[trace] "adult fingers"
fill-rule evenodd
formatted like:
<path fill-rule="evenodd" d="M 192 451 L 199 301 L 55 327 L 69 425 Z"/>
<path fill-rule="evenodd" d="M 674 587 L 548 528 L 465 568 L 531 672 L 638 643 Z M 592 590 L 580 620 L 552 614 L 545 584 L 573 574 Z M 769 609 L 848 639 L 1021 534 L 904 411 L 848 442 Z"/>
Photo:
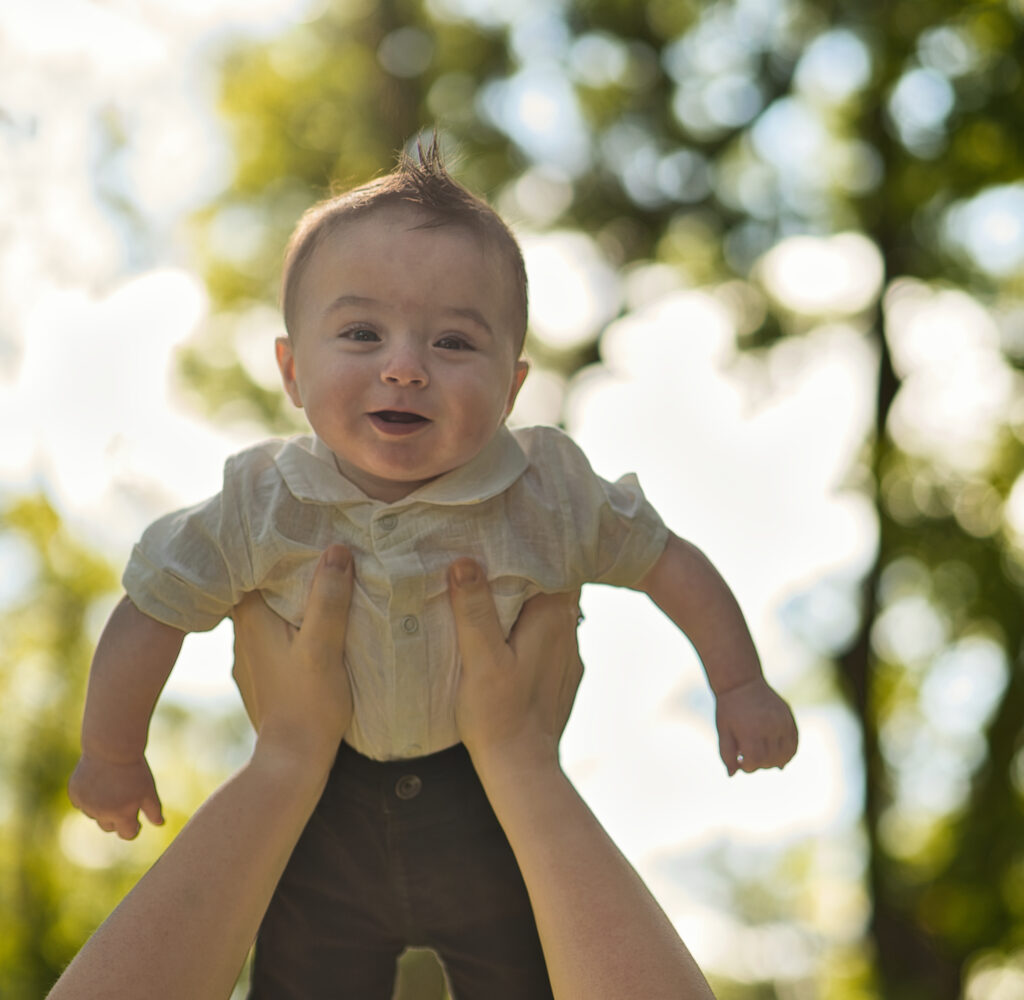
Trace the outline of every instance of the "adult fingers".
<path fill-rule="evenodd" d="M 257 695 L 248 654 L 250 644 L 256 640 L 255 631 L 261 615 L 272 614 L 259 593 L 254 591 L 246 594 L 232 612 L 234 635 L 232 676 L 241 696 L 246 711 L 254 727 L 258 730 L 261 719 L 260 707 L 257 702 Z"/>
<path fill-rule="evenodd" d="M 299 640 L 318 664 L 336 664 L 343 653 L 349 604 L 351 600 L 353 585 L 351 552 L 343 545 L 332 545 L 323 553 L 316 569 L 309 597 L 305 609 L 303 625 L 299 633 Z"/>
<path fill-rule="evenodd" d="M 510 637 L 510 645 L 522 647 L 529 643 L 548 647 L 555 644 L 559 649 L 576 648 L 576 632 L 579 615 L 578 601 L 579 592 L 571 593 L 537 594 L 525 603 Z"/>
<path fill-rule="evenodd" d="M 579 613 L 579 592 L 569 593 L 537 594 L 525 603 L 509 638 L 509 643 L 521 658 L 534 656 L 537 651 L 542 651 L 546 658 L 556 651 L 562 653 L 575 645 L 576 626 Z"/>
<path fill-rule="evenodd" d="M 506 642 L 498 617 L 496 608 L 482 568 L 472 559 L 460 558 L 450 566 L 448 576 L 450 598 L 454 614 L 457 638 L 464 670 L 473 671 L 479 663 L 493 662 L 496 653 Z"/>
<path fill-rule="evenodd" d="M 535 595 L 524 605 L 509 641 L 519 663 L 527 670 L 540 677 L 538 688 L 559 733 L 563 731 L 568 720 L 583 672 L 583 665 L 579 655 L 576 632 L 579 615 L 579 590 L 569 593 Z"/>

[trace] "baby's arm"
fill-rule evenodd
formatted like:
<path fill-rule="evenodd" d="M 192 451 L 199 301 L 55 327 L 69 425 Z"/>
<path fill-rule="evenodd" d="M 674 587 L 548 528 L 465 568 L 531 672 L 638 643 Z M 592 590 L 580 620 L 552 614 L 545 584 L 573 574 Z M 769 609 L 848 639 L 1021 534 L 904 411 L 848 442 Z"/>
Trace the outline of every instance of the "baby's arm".
<path fill-rule="evenodd" d="M 766 683 L 756 650 L 738 603 L 727 584 L 706 556 L 694 546 L 670 533 L 666 548 L 656 564 L 638 584 L 690 639 L 699 655 L 717 701 L 716 719 L 722 758 L 730 775 L 739 770 L 750 771 L 767 767 L 781 767 L 791 759 L 797 748 L 797 729 L 788 704 Z"/>
<path fill-rule="evenodd" d="M 126 596 L 115 608 L 102 633 L 92 664 L 82 729 L 82 754 L 68 785 L 71 802 L 107 831 L 115 831 L 124 839 L 132 839 L 140 831 L 139 810 L 155 825 L 163 822 L 161 807 L 150 769 L 144 755 L 150 719 L 158 697 L 178 656 L 185 633 L 146 616 Z"/>

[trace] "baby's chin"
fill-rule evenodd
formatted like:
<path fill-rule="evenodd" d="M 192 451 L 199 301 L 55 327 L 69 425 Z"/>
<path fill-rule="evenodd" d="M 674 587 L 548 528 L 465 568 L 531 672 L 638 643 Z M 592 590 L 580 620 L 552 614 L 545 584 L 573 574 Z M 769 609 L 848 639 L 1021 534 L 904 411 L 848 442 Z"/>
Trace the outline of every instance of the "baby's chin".
<path fill-rule="evenodd" d="M 335 454 L 335 461 L 340 472 L 366 494 L 370 498 L 388 503 L 393 503 L 399 501 L 446 474 L 453 469 L 444 468 L 436 471 L 429 469 L 416 474 L 410 471 L 370 469 L 358 467 L 344 461 Z"/>

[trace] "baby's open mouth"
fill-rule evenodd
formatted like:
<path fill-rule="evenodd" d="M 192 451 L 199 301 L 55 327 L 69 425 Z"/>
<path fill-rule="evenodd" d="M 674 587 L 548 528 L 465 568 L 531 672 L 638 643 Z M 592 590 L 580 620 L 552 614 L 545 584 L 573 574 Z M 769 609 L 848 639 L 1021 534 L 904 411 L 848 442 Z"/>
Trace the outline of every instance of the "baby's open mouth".
<path fill-rule="evenodd" d="M 429 419 L 418 414 L 410 412 L 389 410 L 374 411 L 371 416 L 388 423 L 399 423 L 403 424 L 424 423 Z"/>

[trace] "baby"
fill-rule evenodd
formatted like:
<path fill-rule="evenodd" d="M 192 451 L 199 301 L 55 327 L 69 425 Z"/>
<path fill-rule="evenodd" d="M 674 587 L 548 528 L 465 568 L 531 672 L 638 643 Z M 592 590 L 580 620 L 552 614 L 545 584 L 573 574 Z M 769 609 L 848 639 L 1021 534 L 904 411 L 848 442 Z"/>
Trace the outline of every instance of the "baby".
<path fill-rule="evenodd" d="M 355 712 L 324 795 L 284 873 L 257 940 L 251 997 L 390 999 L 397 957 L 406 946 L 432 947 L 440 956 L 457 1000 L 530 1000 L 551 995 L 530 906 L 511 853 L 459 741 L 452 704 L 459 667 L 445 574 L 456 556 L 471 556 L 484 566 L 507 633 L 529 596 L 601 582 L 645 591 L 694 643 L 715 694 L 721 754 L 729 772 L 784 765 L 796 750 L 796 728 L 788 705 L 767 684 L 737 602 L 715 569 L 694 546 L 668 532 L 631 475 L 611 484 L 597 477 L 574 442 L 552 427 L 510 431 L 504 423 L 528 370 L 521 356 L 527 321 L 526 276 L 518 244 L 499 216 L 448 176 L 434 144 L 416 161 L 404 155 L 395 172 L 314 207 L 301 219 L 286 251 L 282 298 L 287 335 L 276 342 L 277 360 L 289 398 L 305 411 L 315 434 L 265 442 L 228 459 L 220 495 L 153 523 L 135 548 L 124 576 L 126 593 L 102 634 L 92 666 L 82 733 L 82 756 L 69 784 L 72 801 L 107 830 L 129 839 L 139 831 L 138 812 L 161 823 L 161 807 L 144 753 L 150 716 L 187 632 L 212 628 L 252 589 L 285 620 L 297 625 L 319 555 L 329 543 L 342 542 L 353 552 L 356 573 L 345 656 Z"/>

